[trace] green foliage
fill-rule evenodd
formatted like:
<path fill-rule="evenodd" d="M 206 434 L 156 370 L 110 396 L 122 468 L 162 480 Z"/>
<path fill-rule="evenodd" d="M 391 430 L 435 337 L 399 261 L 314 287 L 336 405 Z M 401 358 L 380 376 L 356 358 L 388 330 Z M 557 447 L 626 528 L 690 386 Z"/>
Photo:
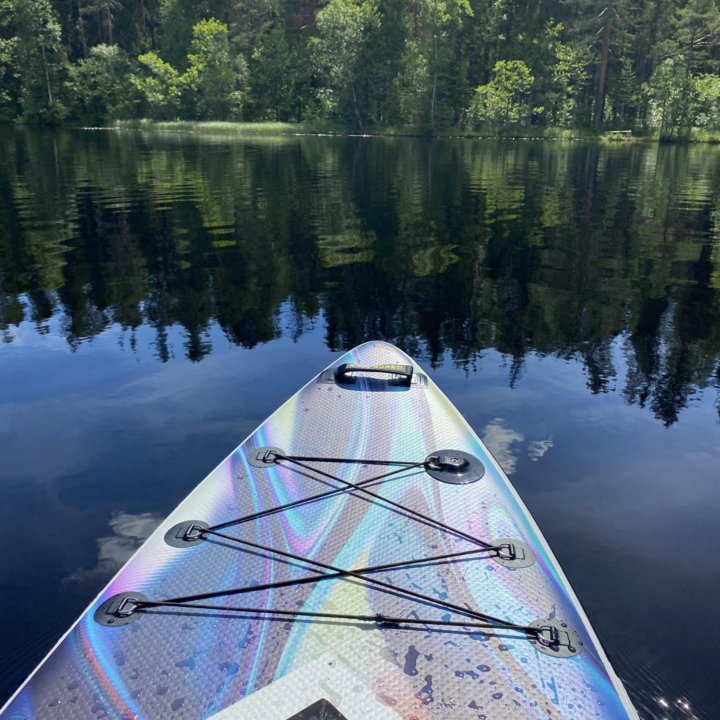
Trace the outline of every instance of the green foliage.
<path fill-rule="evenodd" d="M 18 104 L 23 117 L 28 120 L 46 123 L 61 122 L 68 115 L 63 100 L 65 61 L 64 49 L 61 43 L 61 30 L 56 13 L 49 0 L 10 0 L 3 9 L 9 11 L 11 32 L 15 35 L 4 46 L 4 53 L 8 62 L 4 75 L 12 75 L 17 79 Z"/>
<path fill-rule="evenodd" d="M 172 65 L 177 68 L 184 69 L 187 61 L 187 56 L 192 40 L 193 28 L 201 19 L 208 17 L 219 17 L 212 10 L 210 0 L 162 0 L 159 17 L 160 23 L 160 49 L 164 58 Z"/>
<path fill-rule="evenodd" d="M 430 64 L 419 43 L 410 40 L 406 46 L 402 60 L 404 71 L 397 80 L 400 110 L 400 114 L 404 121 L 412 125 L 421 125 L 425 120 L 425 101 L 431 81 L 431 71 Z"/>
<path fill-rule="evenodd" d="M 577 114 L 578 100 L 587 87 L 587 54 L 563 41 L 564 27 L 562 23 L 557 23 L 550 19 L 546 25 L 545 32 L 536 42 L 537 54 L 540 70 L 537 74 L 536 85 L 536 103 L 544 108 L 544 118 L 548 124 L 557 127 L 571 127 L 577 125 Z"/>
<path fill-rule="evenodd" d="M 659 128 L 661 138 L 671 138 L 686 134 L 693 121 L 694 97 L 693 79 L 682 57 L 666 59 L 662 62 L 654 74 L 647 88 L 647 92 L 650 99 L 650 110 L 649 114 L 650 124 Z"/>
<path fill-rule="evenodd" d="M 469 111 L 471 122 L 476 125 L 487 124 L 498 127 L 529 122 L 531 109 L 529 101 L 529 93 L 534 80 L 530 70 L 522 60 L 498 61 L 493 68 L 493 78 L 489 83 L 477 87 L 472 105 Z"/>
<path fill-rule="evenodd" d="M 424 99 L 423 108 L 416 108 L 416 114 L 433 129 L 438 125 L 449 125 L 458 117 L 458 111 L 462 106 L 462 83 L 456 84 L 455 79 L 466 63 L 459 63 L 455 53 L 463 27 L 465 19 L 472 16 L 473 12 L 468 0 L 424 0 L 420 4 L 420 15 L 421 29 L 417 34 L 416 47 L 423 64 L 427 69 L 425 92 L 419 96 Z"/>
<path fill-rule="evenodd" d="M 0 0 L 0 121 L 61 122 L 70 107 L 73 121 L 102 122 L 123 118 L 330 122 L 365 130 L 391 126 L 433 133 L 491 127 L 496 132 L 558 128 L 655 132 L 667 138 L 710 136 L 720 128 L 716 88 L 720 74 L 720 6 L 717 0 L 654 0 L 633 5 L 630 0 L 548 0 L 542 3 L 491 0 Z"/>
<path fill-rule="evenodd" d="M 707 74 L 694 77 L 693 79 L 696 108 L 694 116 L 694 123 L 696 127 L 709 130 L 720 130 L 720 75 Z"/>
<path fill-rule="evenodd" d="M 244 99 L 244 90 L 246 82 L 247 64 L 241 56 L 235 56 L 231 53 L 228 35 L 228 26 L 213 18 L 199 21 L 194 27 L 191 51 L 188 55 L 188 68 L 179 80 L 186 92 L 190 115 L 204 119 L 214 119 L 241 118 Z"/>
<path fill-rule="evenodd" d="M 678 8 L 675 38 L 681 52 L 685 54 L 689 67 L 694 70 L 717 71 L 718 66 L 717 56 L 713 57 L 713 51 L 720 46 L 720 8 L 715 0 L 688 0 Z"/>
<path fill-rule="evenodd" d="M 317 35 L 311 39 L 312 55 L 320 83 L 316 93 L 317 108 L 322 116 L 334 118 L 352 116 L 358 127 L 362 128 L 364 123 L 357 100 L 357 77 L 359 56 L 370 30 L 380 24 L 380 17 L 375 0 L 330 0 L 317 16 Z"/>
<path fill-rule="evenodd" d="M 264 120 L 299 121 L 310 98 L 310 71 L 308 65 L 307 53 L 304 46 L 294 46 L 289 42 L 283 27 L 274 27 L 264 34 L 252 55 L 249 72 L 252 110 L 256 118 Z"/>
<path fill-rule="evenodd" d="M 0 38 L 0 121 L 9 121 L 19 113 L 19 107 L 15 99 L 19 96 L 18 85 L 18 79 L 14 71 L 14 60 L 16 52 L 16 38 Z"/>
<path fill-rule="evenodd" d="M 131 76 L 131 82 L 140 95 L 145 113 L 151 118 L 168 120 L 182 116 L 210 120 L 241 119 L 245 100 L 247 77 L 247 64 L 243 57 L 233 53 L 230 45 L 227 25 L 214 18 L 198 21 L 194 27 L 190 52 L 187 57 L 187 69 L 182 73 L 154 52 L 146 53 L 138 57 L 140 72 Z"/>
<path fill-rule="evenodd" d="M 127 55 L 118 46 L 98 45 L 91 49 L 89 57 L 81 60 L 71 67 L 69 85 L 74 102 L 74 115 L 83 121 L 98 124 L 129 116 L 133 109 L 128 99 L 127 88 L 130 65 Z"/>
<path fill-rule="evenodd" d="M 143 105 L 143 114 L 155 119 L 170 119 L 178 117 L 180 112 L 182 89 L 181 76 L 173 66 L 165 62 L 154 51 L 138 56 L 138 62 L 140 66 L 139 73 L 130 75 L 130 82 L 140 95 Z"/>

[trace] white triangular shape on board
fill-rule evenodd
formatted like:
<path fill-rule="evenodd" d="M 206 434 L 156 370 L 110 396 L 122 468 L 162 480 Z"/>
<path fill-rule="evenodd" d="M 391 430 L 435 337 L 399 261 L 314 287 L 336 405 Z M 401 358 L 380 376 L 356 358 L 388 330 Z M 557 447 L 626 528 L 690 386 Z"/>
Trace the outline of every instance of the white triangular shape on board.
<path fill-rule="evenodd" d="M 401 720 L 401 716 L 380 700 L 372 689 L 366 685 L 359 675 L 348 666 L 330 653 L 326 653 L 315 660 L 273 682 L 214 715 L 207 720 L 290 720 L 320 701 L 324 700 L 347 720 Z"/>

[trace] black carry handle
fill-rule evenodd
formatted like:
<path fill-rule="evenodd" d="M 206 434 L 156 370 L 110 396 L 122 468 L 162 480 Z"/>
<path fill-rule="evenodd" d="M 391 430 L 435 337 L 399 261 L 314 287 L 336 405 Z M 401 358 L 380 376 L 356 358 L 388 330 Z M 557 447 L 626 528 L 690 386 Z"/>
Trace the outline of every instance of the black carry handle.
<path fill-rule="evenodd" d="M 388 381 L 390 384 L 410 387 L 413 375 L 413 368 L 411 365 L 391 364 L 387 364 L 371 366 L 359 366 L 352 363 L 344 363 L 335 369 L 335 379 L 337 383 L 346 384 L 354 383 L 357 379 L 353 373 L 378 373 L 399 376 Z"/>

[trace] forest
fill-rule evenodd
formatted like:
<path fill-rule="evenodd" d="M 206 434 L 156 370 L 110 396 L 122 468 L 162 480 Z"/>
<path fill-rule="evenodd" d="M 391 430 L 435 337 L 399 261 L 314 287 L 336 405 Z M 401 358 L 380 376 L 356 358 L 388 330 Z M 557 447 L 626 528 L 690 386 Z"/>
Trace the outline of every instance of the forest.
<path fill-rule="evenodd" d="M 714 0 L 317 0 L 0 0 L 0 121 L 44 124 L 107 125 L 125 119 L 324 123 L 367 133 L 375 128 L 404 128 L 428 134 L 446 129 L 496 132 L 509 128 L 574 128 L 631 130 L 666 139 L 718 139 L 720 135 L 720 2 Z"/>

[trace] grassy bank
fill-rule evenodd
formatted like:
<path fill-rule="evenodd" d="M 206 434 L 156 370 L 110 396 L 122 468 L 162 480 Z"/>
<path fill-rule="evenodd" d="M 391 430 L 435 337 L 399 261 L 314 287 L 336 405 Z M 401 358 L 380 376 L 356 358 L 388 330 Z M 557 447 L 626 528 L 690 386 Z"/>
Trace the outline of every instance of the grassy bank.
<path fill-rule="evenodd" d="M 166 133 L 183 133 L 216 136 L 281 136 L 314 135 L 413 137 L 431 137 L 448 138 L 457 137 L 483 139 L 538 139 L 595 141 L 614 144 L 644 141 L 670 143 L 720 143 L 720 131 L 708 131 L 694 128 L 680 136 L 667 137 L 660 135 L 659 130 L 610 130 L 602 131 L 585 128 L 574 129 L 551 127 L 516 127 L 500 129 L 484 128 L 473 130 L 457 128 L 448 128 L 434 131 L 420 126 L 372 126 L 362 130 L 327 121 L 312 121 L 297 123 L 277 122 L 177 121 L 157 121 L 146 119 L 118 121 L 114 126 L 120 129 L 136 129 Z"/>
<path fill-rule="evenodd" d="M 179 121 L 157 121 L 146 119 L 118 121 L 114 126 L 121 129 L 138 129 L 142 130 L 224 136 L 239 135 L 277 136 L 290 135 L 323 135 L 327 134 L 349 136 L 432 137 L 454 137 L 500 139 L 558 139 L 571 140 L 600 138 L 600 132 L 587 129 L 546 128 L 535 127 L 498 129 L 486 128 L 471 130 L 460 128 L 447 128 L 433 131 L 422 126 L 373 126 L 362 129 L 345 126 L 327 121 L 314 121 L 297 123 L 273 122 Z"/>
<path fill-rule="evenodd" d="M 115 126 L 121 129 L 134 129 L 168 131 L 182 133 L 192 133 L 210 135 L 266 135 L 271 136 L 309 134 L 347 134 L 347 130 L 343 126 L 323 121 L 295 123 L 275 122 L 268 121 L 264 122 L 195 121 L 157 121 L 146 119 L 118 121 Z"/>
<path fill-rule="evenodd" d="M 657 138 L 660 142 L 667 143 L 699 143 L 720 144 L 720 131 L 716 130 L 706 130 L 698 128 L 691 128 L 690 130 L 680 135 L 668 137 L 657 134 Z"/>

